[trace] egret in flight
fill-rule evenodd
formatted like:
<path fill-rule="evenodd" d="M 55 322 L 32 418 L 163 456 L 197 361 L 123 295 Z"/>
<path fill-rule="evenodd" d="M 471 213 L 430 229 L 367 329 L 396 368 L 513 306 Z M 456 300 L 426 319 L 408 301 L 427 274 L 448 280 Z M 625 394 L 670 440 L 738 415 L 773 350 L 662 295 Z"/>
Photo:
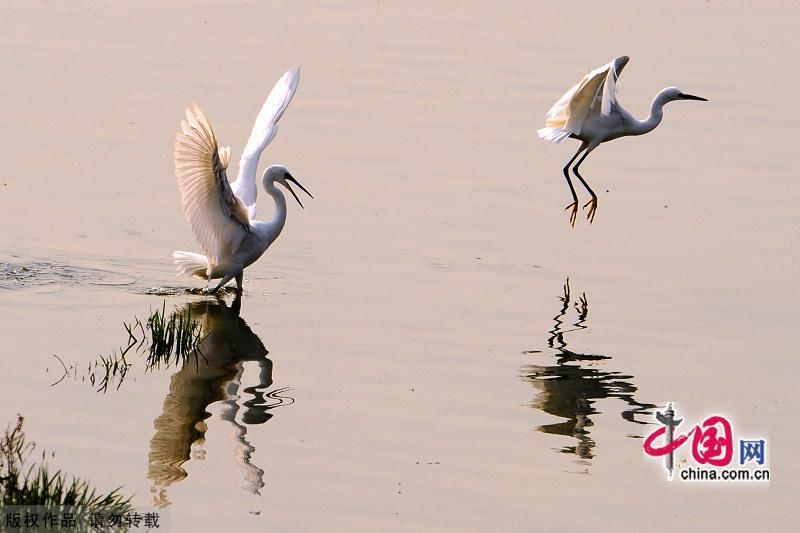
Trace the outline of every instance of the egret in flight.
<path fill-rule="evenodd" d="M 620 56 L 609 63 L 590 72 L 557 101 L 546 115 L 546 127 L 537 131 L 542 139 L 559 142 L 567 138 L 574 138 L 581 141 L 580 148 L 562 170 L 570 189 L 574 201 L 565 210 L 571 210 L 570 223 L 574 226 L 578 208 L 578 200 L 575 189 L 569 175 L 569 169 L 573 162 L 578 159 L 572 171 L 591 196 L 591 200 L 583 206 L 588 208 L 587 218 L 592 223 L 597 206 L 597 197 L 579 172 L 579 167 L 589 154 L 601 143 L 625 136 L 640 135 L 650 132 L 659 125 L 663 117 L 663 105 L 675 100 L 691 100 L 708 101 L 704 98 L 684 93 L 676 87 L 669 87 L 660 91 L 652 102 L 648 118 L 640 121 L 620 106 L 617 100 L 616 87 L 618 77 L 629 60 L 629 56 Z"/>
<path fill-rule="evenodd" d="M 221 278 L 212 293 L 235 277 L 238 291 L 242 291 L 243 269 L 256 261 L 279 236 L 286 222 L 287 208 L 285 195 L 276 187 L 276 183 L 286 187 L 302 208 L 302 204 L 289 183 L 295 184 L 309 196 L 313 197 L 290 173 L 284 165 L 273 165 L 266 169 L 262 178 L 263 188 L 275 201 L 275 212 L 271 220 L 264 222 L 255 219 L 257 190 L 255 180 L 259 156 L 277 133 L 277 124 L 296 91 L 299 80 L 299 68 L 295 67 L 286 72 L 271 91 L 258 115 L 240 160 L 238 178 L 232 183 L 228 182 L 226 171 L 230 160 L 230 147 L 220 148 L 210 124 L 200 109 L 195 105 L 186 111 L 186 120 L 181 122 L 181 132 L 176 134 L 174 157 L 176 177 L 184 214 L 206 255 L 175 250 L 173 258 L 180 274 L 200 277 L 208 280 Z"/>

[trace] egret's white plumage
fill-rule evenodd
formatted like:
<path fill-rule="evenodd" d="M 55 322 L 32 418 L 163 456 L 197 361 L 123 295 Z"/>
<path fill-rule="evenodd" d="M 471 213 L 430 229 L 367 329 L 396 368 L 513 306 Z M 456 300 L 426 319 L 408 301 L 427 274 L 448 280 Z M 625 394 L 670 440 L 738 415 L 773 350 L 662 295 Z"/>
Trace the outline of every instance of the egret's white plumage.
<path fill-rule="evenodd" d="M 262 178 L 262 185 L 275 202 L 276 208 L 273 218 L 267 222 L 255 220 L 256 187 L 255 174 L 260 154 L 277 132 L 277 123 L 295 92 L 299 76 L 299 69 L 295 68 L 287 72 L 276 85 L 263 106 L 241 159 L 239 177 L 233 184 L 229 184 L 226 172 L 230 159 L 230 148 L 220 148 L 210 123 L 197 106 L 186 110 L 186 119 L 181 124 L 181 132 L 175 135 L 175 170 L 183 211 L 205 255 L 179 251 L 174 252 L 173 257 L 179 273 L 211 279 L 222 278 L 215 291 L 235 276 L 238 289 L 242 289 L 243 269 L 256 261 L 279 235 L 285 223 L 286 215 L 285 197 L 275 186 L 275 181 L 287 188 L 302 206 L 288 182 L 294 183 L 310 196 L 307 190 L 292 177 L 287 168 L 281 165 L 273 165 L 266 170 Z"/>
<path fill-rule="evenodd" d="M 250 219 L 254 219 L 256 215 L 256 202 L 257 190 L 255 179 L 260 155 L 277 134 L 278 130 L 278 122 L 294 96 L 299 82 L 300 72 L 299 67 L 294 67 L 287 71 L 277 82 L 265 101 L 256 119 L 250 136 L 242 153 L 239 164 L 238 178 L 231 184 L 232 191 L 246 204 Z"/>
<path fill-rule="evenodd" d="M 624 136 L 644 134 L 656 128 L 663 118 L 663 105 L 674 100 L 705 100 L 707 99 L 683 93 L 677 87 L 668 87 L 659 92 L 653 100 L 648 118 L 644 120 L 637 120 L 618 103 L 616 94 L 618 77 L 629 60 L 629 56 L 622 56 L 590 72 L 558 100 L 546 115 L 546 127 L 538 130 L 539 137 L 558 143 L 569 137 L 582 140 L 581 146 L 563 169 L 564 174 L 573 197 L 573 203 L 565 208 L 571 211 L 570 221 L 573 226 L 577 213 L 578 199 L 568 172 L 569 168 L 582 152 L 584 152 L 573 168 L 573 172 L 593 198 L 583 207 L 590 206 L 587 216 L 593 222 L 597 204 L 597 196 L 578 172 L 578 168 L 589 153 L 602 143 Z"/>
<path fill-rule="evenodd" d="M 237 248 L 249 230 L 249 221 L 246 206 L 232 191 L 226 176 L 226 170 L 229 159 L 229 150 L 220 150 L 211 126 L 196 104 L 192 110 L 186 109 L 186 119 L 181 124 L 182 132 L 176 135 L 174 159 L 178 188 L 181 193 L 182 208 L 201 246 L 213 264 L 220 264 Z"/>
<path fill-rule="evenodd" d="M 611 112 L 612 106 L 617 104 L 616 91 L 616 82 L 619 74 L 630 59 L 626 56 L 621 56 L 613 61 L 588 73 L 580 82 L 575 85 L 556 102 L 546 115 L 546 127 L 538 131 L 541 138 L 559 142 L 573 135 L 580 134 L 583 123 L 592 112 L 607 117 Z"/>

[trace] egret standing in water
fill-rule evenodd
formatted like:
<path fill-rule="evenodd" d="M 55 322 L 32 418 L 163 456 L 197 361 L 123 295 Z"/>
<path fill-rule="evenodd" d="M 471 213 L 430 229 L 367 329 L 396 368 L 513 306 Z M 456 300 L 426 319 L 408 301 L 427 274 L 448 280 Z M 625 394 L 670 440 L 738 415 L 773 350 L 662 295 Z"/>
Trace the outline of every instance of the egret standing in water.
<path fill-rule="evenodd" d="M 238 291 L 242 291 L 243 269 L 257 260 L 280 234 L 286 221 L 287 207 L 284 195 L 274 184 L 278 183 L 287 188 L 302 207 L 301 202 L 289 184 L 293 183 L 313 198 L 282 164 L 270 166 L 263 174 L 262 183 L 265 190 L 274 200 L 276 209 L 272 219 L 266 222 L 255 220 L 257 191 L 255 180 L 259 156 L 277 133 L 277 123 L 294 95 L 299 81 L 299 67 L 286 72 L 269 94 L 256 120 L 240 161 L 238 178 L 229 185 L 226 172 L 230 159 L 230 147 L 220 148 L 209 122 L 197 106 L 186 110 L 186 120 L 181 123 L 181 132 L 176 134 L 174 158 L 177 181 L 184 213 L 206 255 L 175 250 L 173 257 L 180 274 L 197 276 L 208 280 L 222 278 L 211 292 L 215 292 L 227 282 L 235 278 Z"/>
<path fill-rule="evenodd" d="M 570 223 L 574 226 L 578 208 L 578 200 L 575 189 L 569 175 L 569 168 L 582 152 L 572 171 L 593 198 L 583 206 L 589 207 L 587 217 L 592 223 L 597 206 L 597 196 L 577 170 L 589 154 L 601 143 L 625 136 L 640 135 L 650 132 L 659 125 L 663 117 L 663 105 L 675 100 L 691 100 L 708 101 L 704 98 L 684 93 L 676 87 L 669 87 L 660 91 L 651 103 L 650 116 L 644 120 L 637 119 L 618 104 L 616 93 L 616 84 L 618 77 L 629 60 L 629 56 L 620 56 L 609 63 L 590 72 L 557 101 L 546 115 L 546 127 L 537 131 L 542 139 L 559 142 L 567 138 L 574 138 L 582 141 L 579 149 L 562 170 L 574 200 L 565 210 L 571 210 Z"/>

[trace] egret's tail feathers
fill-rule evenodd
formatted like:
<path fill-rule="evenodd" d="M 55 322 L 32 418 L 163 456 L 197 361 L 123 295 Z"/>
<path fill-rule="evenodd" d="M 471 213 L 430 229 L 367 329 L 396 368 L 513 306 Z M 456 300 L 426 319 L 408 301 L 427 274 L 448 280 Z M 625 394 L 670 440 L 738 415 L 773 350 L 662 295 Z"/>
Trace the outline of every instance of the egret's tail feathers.
<path fill-rule="evenodd" d="M 173 257 L 178 275 L 195 276 L 202 278 L 207 278 L 208 261 L 207 257 L 200 254 L 182 251 L 174 251 Z"/>
<path fill-rule="evenodd" d="M 570 137 L 571 132 L 565 129 L 561 128 L 546 127 L 538 130 L 539 137 L 545 140 L 553 141 L 559 143 L 565 139 Z"/>

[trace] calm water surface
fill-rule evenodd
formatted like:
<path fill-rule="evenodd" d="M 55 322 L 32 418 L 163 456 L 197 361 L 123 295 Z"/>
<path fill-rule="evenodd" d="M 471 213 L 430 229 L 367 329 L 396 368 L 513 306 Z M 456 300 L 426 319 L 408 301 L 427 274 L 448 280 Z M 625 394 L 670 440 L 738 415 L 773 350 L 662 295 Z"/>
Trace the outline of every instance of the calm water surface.
<path fill-rule="evenodd" d="M 425 8 L 387 1 L 361 2 L 165 6 L 160 3 L 10 5 L 0 43 L 3 167 L 0 177 L 0 386 L 0 423 L 23 413 L 29 437 L 56 454 L 52 463 L 107 490 L 122 484 L 140 506 L 160 506 L 176 530 L 633 530 L 656 524 L 661 529 L 796 529 L 800 465 L 793 452 L 797 429 L 798 184 L 791 161 L 796 133 L 795 4 L 779 2 L 683 2 L 670 5 L 506 2 L 501 6 L 438 2 Z M 184 107 L 196 100 L 236 159 L 272 83 L 293 63 L 304 68 L 299 90 L 264 160 L 285 163 L 316 197 L 302 210 L 292 204 L 284 233 L 261 261 L 246 271 L 244 297 L 215 300 L 185 291 L 200 283 L 173 277 L 172 250 L 199 250 L 180 211 L 172 166 L 172 141 Z M 620 102 L 643 117 L 655 92 L 671 84 L 711 101 L 672 103 L 655 133 L 602 146 L 581 169 L 600 196 L 596 222 L 570 228 L 564 208 L 571 199 L 560 169 L 578 146 L 543 143 L 535 137 L 547 108 L 584 73 L 622 53 L 632 58 L 620 81 Z M 727 413 L 743 431 L 769 440 L 770 486 L 697 486 L 665 481 L 661 464 L 641 454 L 653 410 L 672 400 L 694 422 L 713 412 Z M 120 385 L 99 393 L 87 380 L 89 364 L 126 346 L 124 325 L 163 307 L 167 313 L 190 310 L 204 329 L 206 362 L 148 370 L 139 354 Z M 54 353 L 73 371 L 62 383 L 50 387 L 64 372 Z M 262 192 L 261 216 L 271 208 Z"/>

